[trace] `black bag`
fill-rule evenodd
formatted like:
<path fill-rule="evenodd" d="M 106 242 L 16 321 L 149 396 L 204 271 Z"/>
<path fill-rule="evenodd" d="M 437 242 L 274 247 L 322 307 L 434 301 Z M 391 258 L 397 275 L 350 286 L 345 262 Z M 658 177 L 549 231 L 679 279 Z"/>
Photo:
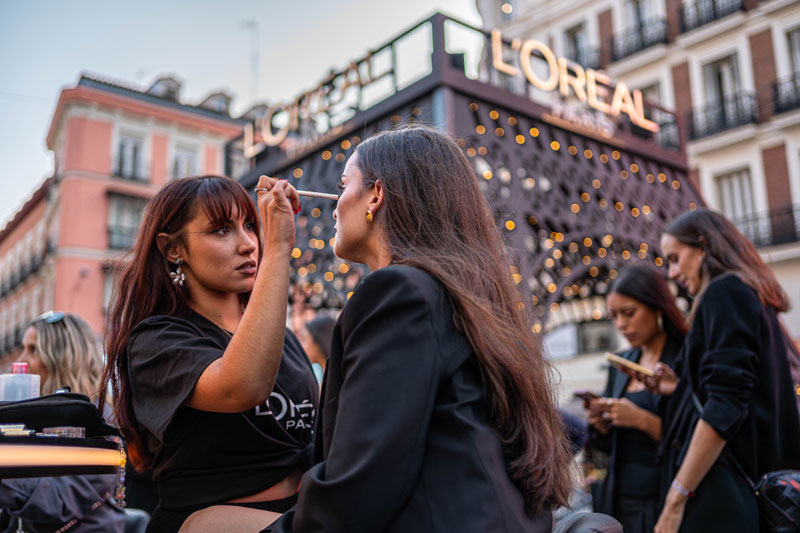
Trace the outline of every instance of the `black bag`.
<path fill-rule="evenodd" d="M 771 533 L 795 533 L 800 532 L 800 470 L 785 470 L 769 472 L 763 475 L 757 484 L 753 482 L 730 451 L 726 446 L 723 450 L 723 455 L 745 481 L 755 496 L 760 510 Z M 701 415 L 703 410 L 699 400 L 694 392 L 692 396 L 696 408 Z"/>
<path fill-rule="evenodd" d="M 39 431 L 46 427 L 69 426 L 81 427 L 85 428 L 85 436 L 88 438 L 120 435 L 117 429 L 107 424 L 96 406 L 91 402 L 90 398 L 82 394 L 67 392 L 61 392 L 53 394 L 24 400 L 9 402 L 0 402 L 0 424 L 24 423 L 27 428 Z"/>

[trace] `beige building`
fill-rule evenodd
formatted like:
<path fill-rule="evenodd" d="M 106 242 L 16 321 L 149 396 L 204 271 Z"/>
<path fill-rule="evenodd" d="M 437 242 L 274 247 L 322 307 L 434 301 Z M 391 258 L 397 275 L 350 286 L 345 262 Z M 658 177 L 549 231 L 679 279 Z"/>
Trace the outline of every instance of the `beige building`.
<path fill-rule="evenodd" d="M 476 0 L 486 29 L 501 29 L 504 39 L 536 39 L 550 46 L 557 56 L 565 56 L 583 67 L 604 70 L 612 79 L 624 82 L 632 89 L 641 89 L 646 99 L 677 112 L 678 122 L 661 122 L 662 135 L 680 133 L 685 144 L 691 173 L 709 206 L 727 215 L 754 242 L 787 291 L 795 307 L 784 318 L 794 337 L 800 337 L 800 0 L 772 0 L 591 0 Z M 553 93 L 529 95 L 552 106 Z M 650 118 L 659 123 L 661 118 L 657 110 L 650 110 Z"/>

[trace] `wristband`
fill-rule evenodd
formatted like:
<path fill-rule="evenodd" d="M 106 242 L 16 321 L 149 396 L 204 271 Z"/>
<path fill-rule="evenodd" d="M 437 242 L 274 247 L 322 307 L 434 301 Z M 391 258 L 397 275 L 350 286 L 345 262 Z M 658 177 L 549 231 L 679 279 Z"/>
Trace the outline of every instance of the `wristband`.
<path fill-rule="evenodd" d="M 671 487 L 677 491 L 678 493 L 687 498 L 691 498 L 695 495 L 695 491 L 690 490 L 686 488 L 676 479 L 674 479 L 671 484 Z"/>

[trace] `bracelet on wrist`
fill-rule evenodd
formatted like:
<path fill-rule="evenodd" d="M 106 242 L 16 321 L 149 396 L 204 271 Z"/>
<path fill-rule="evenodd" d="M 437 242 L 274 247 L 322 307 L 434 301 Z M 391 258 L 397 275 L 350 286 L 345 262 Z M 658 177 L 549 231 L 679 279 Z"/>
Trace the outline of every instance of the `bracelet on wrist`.
<path fill-rule="evenodd" d="M 689 498 L 693 497 L 696 494 L 695 491 L 690 490 L 683 486 L 677 479 L 673 479 L 672 484 L 671 482 L 671 487 L 684 497 Z"/>

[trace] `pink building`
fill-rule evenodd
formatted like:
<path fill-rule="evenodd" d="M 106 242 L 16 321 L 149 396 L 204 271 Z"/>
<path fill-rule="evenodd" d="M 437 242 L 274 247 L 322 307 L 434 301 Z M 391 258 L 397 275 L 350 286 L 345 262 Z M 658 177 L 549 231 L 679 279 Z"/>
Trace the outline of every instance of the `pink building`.
<path fill-rule="evenodd" d="M 241 133 L 244 120 L 229 117 L 231 97 L 224 92 L 214 92 L 196 106 L 182 103 L 180 97 L 181 82 L 172 77 L 159 78 L 145 91 L 83 75 L 75 87 L 62 90 L 46 140 L 55 157 L 55 174 L 46 180 L 0 232 L 0 369 L 6 368 L 18 352 L 25 324 L 49 308 L 78 314 L 86 319 L 98 335 L 102 335 L 115 270 L 136 238 L 146 201 L 171 179 L 200 174 L 240 174 L 246 169 L 244 157 L 226 156 L 226 145 Z"/>

